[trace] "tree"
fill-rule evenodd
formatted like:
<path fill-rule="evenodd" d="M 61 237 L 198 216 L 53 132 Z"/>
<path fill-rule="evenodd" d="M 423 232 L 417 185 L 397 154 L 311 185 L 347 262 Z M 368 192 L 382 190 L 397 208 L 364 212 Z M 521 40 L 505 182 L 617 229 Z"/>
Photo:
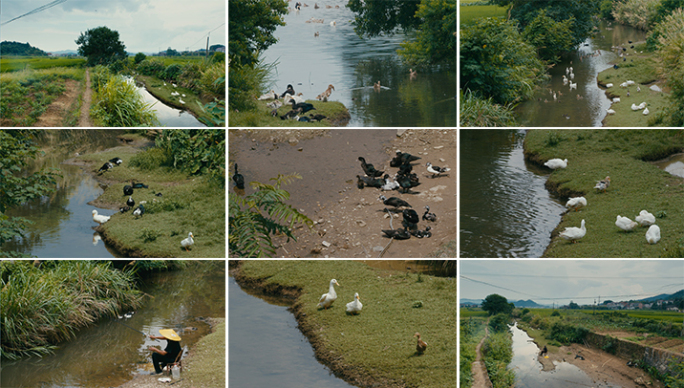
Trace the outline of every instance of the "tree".
<path fill-rule="evenodd" d="M 579 309 L 580 307 L 576 302 L 575 304 L 572 300 L 568 306 L 569 309 Z"/>
<path fill-rule="evenodd" d="M 391 34 L 398 26 L 407 31 L 412 30 L 420 25 L 420 19 L 416 16 L 419 6 L 419 1 L 397 1 L 375 0 L 350 0 L 347 5 L 348 8 L 357 14 L 353 23 L 357 34 L 361 36 L 365 35 L 371 37 L 377 36 L 383 33 L 387 33 Z"/>
<path fill-rule="evenodd" d="M 502 313 L 510 315 L 513 310 L 513 303 L 509 304 L 506 298 L 500 295 L 496 294 L 491 294 L 486 297 L 481 306 L 483 310 L 488 312 L 490 316 Z"/>
<path fill-rule="evenodd" d="M 134 58 L 134 62 L 135 64 L 139 64 L 141 62 L 146 59 L 146 55 L 144 53 L 140 52 L 136 54 Z"/>
<path fill-rule="evenodd" d="M 119 39 L 119 33 L 104 26 L 89 30 L 81 34 L 75 42 L 79 45 L 78 51 L 79 55 L 87 57 L 87 65 L 92 66 L 99 64 L 107 65 L 121 59 L 125 59 L 127 55 L 125 51 L 125 46 Z"/>
<path fill-rule="evenodd" d="M 420 22 L 415 41 L 404 41 L 401 45 L 403 49 L 398 51 L 407 63 L 417 66 L 442 63 L 455 66 L 456 62 L 456 0 L 434 0 L 432 1 L 423 1 L 419 6 L 415 16 Z M 381 3 L 393 3 L 384 1 Z"/>
<path fill-rule="evenodd" d="M 166 56 L 178 56 L 180 55 L 177 50 L 173 49 L 170 46 L 166 51 Z"/>
<path fill-rule="evenodd" d="M 490 318 L 489 323 L 490 328 L 495 332 L 502 332 L 508 329 L 508 323 L 511 319 L 510 315 L 503 313 L 499 313 Z"/>
<path fill-rule="evenodd" d="M 277 27 L 285 25 L 282 16 L 287 13 L 287 2 L 283 0 L 246 0 L 242 1 L 228 1 L 230 18 L 229 23 L 229 55 L 231 66 L 241 66 L 246 65 L 251 66 L 257 62 L 258 54 L 266 49 L 277 41 L 273 34 Z"/>
<path fill-rule="evenodd" d="M 524 29 L 523 36 L 527 42 L 535 46 L 537 49 L 538 54 L 541 59 L 554 63 L 560 62 L 559 54 L 565 51 L 570 51 L 573 47 L 572 27 L 574 23 L 574 17 L 561 22 L 556 21 L 546 15 L 546 10 L 541 10 L 537 15 Z"/>

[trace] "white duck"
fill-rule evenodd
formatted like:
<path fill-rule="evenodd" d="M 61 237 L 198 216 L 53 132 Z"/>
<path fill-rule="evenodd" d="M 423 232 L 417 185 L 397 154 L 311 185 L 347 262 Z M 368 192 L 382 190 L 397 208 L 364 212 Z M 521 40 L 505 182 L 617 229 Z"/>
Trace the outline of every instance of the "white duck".
<path fill-rule="evenodd" d="M 574 197 L 569 199 L 565 206 L 570 209 L 574 209 L 576 211 L 580 208 L 586 206 L 587 204 L 585 197 Z"/>
<path fill-rule="evenodd" d="M 644 115 L 648 115 L 650 112 L 648 108 L 645 108 L 642 114 Z"/>
<path fill-rule="evenodd" d="M 567 166 L 568 160 L 566 159 L 562 160 L 557 158 L 555 159 L 551 159 L 544 163 L 544 165 L 551 169 L 566 168 Z"/>
<path fill-rule="evenodd" d="M 188 247 L 194 244 L 194 242 L 193 237 L 194 237 L 192 232 L 190 232 L 187 238 L 182 240 L 181 242 L 181 246 L 187 250 L 185 251 L 188 251 Z"/>
<path fill-rule="evenodd" d="M 354 296 L 355 300 L 354 301 L 346 304 L 346 311 L 349 313 L 354 314 L 358 314 L 361 310 L 363 306 L 359 299 L 359 296 L 356 292 Z"/>
<path fill-rule="evenodd" d="M 334 301 L 336 300 L 337 296 L 335 292 L 334 285 L 340 286 L 336 280 L 332 278 L 329 285 L 329 289 L 328 293 L 322 295 L 319 300 L 318 307 L 322 307 L 326 309 L 331 306 Z"/>
<path fill-rule="evenodd" d="M 637 111 L 643 108 L 640 108 L 640 106 L 636 105 L 637 104 L 632 103 L 631 108 L 633 111 Z"/>
<path fill-rule="evenodd" d="M 639 215 L 635 217 L 635 221 L 639 223 L 642 226 L 648 226 L 652 225 L 656 223 L 655 216 L 651 213 L 645 210 L 642 210 Z"/>
<path fill-rule="evenodd" d="M 655 244 L 658 243 L 661 237 L 660 234 L 660 230 L 659 226 L 655 225 L 651 225 L 645 235 L 647 242 L 651 244 Z"/>
<path fill-rule="evenodd" d="M 621 217 L 619 214 L 616 219 L 615 225 L 621 229 L 625 231 L 632 231 L 638 224 L 627 217 Z"/>
<path fill-rule="evenodd" d="M 606 110 L 609 115 L 612 115 L 616 113 L 616 111 L 612 109 L 608 109 Z"/>
<path fill-rule="evenodd" d="M 274 90 L 271 90 L 271 91 L 264 94 L 259 97 L 258 100 L 272 100 L 277 99 L 277 95 Z"/>
<path fill-rule="evenodd" d="M 583 219 L 581 222 L 581 228 L 573 227 L 566 227 L 564 231 L 560 233 L 559 236 L 565 239 L 570 240 L 573 242 L 585 236 L 586 234 L 585 220 Z"/>
<path fill-rule="evenodd" d="M 98 214 L 97 210 L 93 210 L 92 213 L 93 217 L 93 221 L 94 221 L 100 224 L 100 225 L 106 222 L 110 219 L 110 216 L 98 215 Z"/>

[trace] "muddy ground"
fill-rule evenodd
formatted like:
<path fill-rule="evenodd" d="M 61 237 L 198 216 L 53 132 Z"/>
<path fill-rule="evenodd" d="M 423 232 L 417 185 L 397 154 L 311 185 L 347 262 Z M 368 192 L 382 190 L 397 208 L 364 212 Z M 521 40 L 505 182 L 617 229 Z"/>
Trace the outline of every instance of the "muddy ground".
<path fill-rule="evenodd" d="M 386 249 L 382 257 L 456 257 L 456 156 L 456 131 L 448 129 L 333 129 L 283 130 L 229 130 L 230 171 L 232 176 L 235 161 L 247 182 L 244 192 L 235 188 L 231 181 L 230 189 L 243 196 L 254 191 L 248 184 L 252 180 L 270 184 L 269 179 L 280 174 L 298 173 L 304 178 L 282 187 L 292 195 L 287 202 L 308 216 L 315 224 L 312 230 L 302 225 L 295 225 L 296 241 L 276 236 L 273 241 L 277 245 L 276 256 L 281 257 L 328 257 L 367 258 L 378 257 Z M 421 185 L 413 189 L 413 193 L 405 194 L 394 191 L 385 192 L 375 188 L 358 189 L 356 175 L 364 175 L 358 157 L 363 156 L 367 162 L 393 176 L 399 170 L 388 166 L 397 149 L 422 158 L 414 163 L 413 172 L 418 174 Z M 421 220 L 417 226 L 421 229 L 431 225 L 433 236 L 429 238 L 389 241 L 380 230 L 390 229 L 389 217 L 379 199 L 380 195 L 399 197 L 408 202 L 422 216 L 427 204 L 438 217 L 434 223 Z M 425 167 L 426 162 L 452 169 L 447 175 L 431 178 Z M 391 222 L 394 229 L 401 228 L 401 215 L 396 215 Z"/>

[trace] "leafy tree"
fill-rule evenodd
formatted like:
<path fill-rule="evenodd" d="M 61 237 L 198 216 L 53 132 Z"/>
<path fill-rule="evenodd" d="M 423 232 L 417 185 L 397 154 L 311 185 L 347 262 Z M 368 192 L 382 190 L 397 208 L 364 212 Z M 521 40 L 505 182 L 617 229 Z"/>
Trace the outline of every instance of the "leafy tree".
<path fill-rule="evenodd" d="M 461 29 L 460 56 L 461 71 L 460 76 L 461 86 L 485 98 L 491 97 L 496 103 L 504 104 L 517 102 L 529 98 L 533 95 L 534 85 L 544 76 L 544 65 L 537 57 L 534 47 L 523 40 L 514 23 L 505 21 L 499 18 L 482 18 L 476 22 Z"/>
<path fill-rule="evenodd" d="M 404 41 L 401 45 L 403 49 L 398 51 L 407 63 L 417 66 L 430 64 L 443 63 L 455 66 L 456 60 L 456 0 L 434 0 L 432 1 L 423 1 L 419 6 L 415 15 L 420 21 L 420 26 L 417 30 L 416 41 Z M 392 3 L 384 1 L 383 3 Z"/>
<path fill-rule="evenodd" d="M 87 57 L 87 65 L 92 66 L 99 64 L 109 64 L 117 60 L 126 58 L 125 45 L 119 39 L 119 33 L 104 26 L 88 30 L 80 35 L 76 42 L 79 46 L 78 51 L 79 55 Z"/>
<path fill-rule="evenodd" d="M 508 329 L 507 325 L 511 318 L 509 314 L 503 313 L 499 313 L 490 318 L 489 323 L 490 328 L 495 332 L 502 332 Z"/>
<path fill-rule="evenodd" d="M 557 316 L 561 316 L 561 315 L 558 310 L 554 310 L 551 315 L 552 317 Z"/>
<path fill-rule="evenodd" d="M 580 306 L 578 304 L 571 301 L 569 305 L 568 306 L 569 309 L 580 309 Z"/>
<path fill-rule="evenodd" d="M 275 248 L 271 239 L 271 234 L 279 233 L 296 240 L 291 230 L 296 222 L 304 223 L 311 228 L 314 222 L 293 207 L 283 202 L 291 197 L 288 192 L 279 187 L 283 184 L 287 184 L 296 179 L 301 179 L 300 175 L 295 173 L 288 175 L 279 175 L 269 180 L 275 181 L 275 186 L 256 182 L 249 183 L 257 191 L 244 197 L 239 196 L 233 192 L 229 193 L 229 251 L 233 256 L 250 258 L 259 257 L 272 257 L 275 253 Z"/>
<path fill-rule="evenodd" d="M 47 53 L 37 48 L 33 47 L 28 43 L 23 43 L 11 41 L 4 41 L 0 43 L 0 54 L 8 56 L 8 55 L 29 56 L 47 56 Z"/>
<path fill-rule="evenodd" d="M 483 310 L 488 312 L 490 316 L 502 313 L 510 315 L 514 308 L 512 303 L 509 304 L 506 298 L 500 295 L 496 294 L 491 294 L 486 297 L 481 306 Z"/>
<path fill-rule="evenodd" d="M 136 65 L 138 64 L 147 58 L 145 54 L 141 52 L 140 52 L 136 54 L 134 58 L 134 62 Z"/>
<path fill-rule="evenodd" d="M 192 129 L 188 130 L 174 129 L 164 129 L 161 135 L 156 138 L 156 146 L 161 149 L 169 156 L 171 165 L 192 175 L 208 175 L 212 177 L 221 185 L 225 185 L 225 130 L 213 129 Z"/>
<path fill-rule="evenodd" d="M 419 1 L 396 1 L 374 0 L 350 0 L 347 5 L 348 8 L 357 14 L 353 23 L 357 34 L 361 36 L 365 35 L 371 37 L 377 36 L 383 33 L 392 33 L 396 28 L 400 27 L 406 31 L 416 28 L 420 25 L 420 19 L 415 15 L 419 8 Z M 439 4 L 436 8 L 441 8 L 443 4 Z M 437 1 L 434 3 L 443 3 L 443 1 Z"/>
<path fill-rule="evenodd" d="M 277 27 L 285 25 L 282 16 L 287 13 L 287 2 L 283 0 L 247 0 L 243 1 L 228 1 L 230 18 L 229 23 L 229 55 L 231 67 L 235 66 L 240 67 L 246 65 L 251 66 L 257 62 L 258 53 L 265 50 L 277 41 L 273 34 Z"/>
<path fill-rule="evenodd" d="M 54 190 L 56 170 L 43 170 L 30 174 L 25 171 L 27 162 L 42 153 L 34 144 L 35 130 L 2 130 L 0 134 L 0 247 L 6 242 L 16 237 L 23 237 L 25 227 L 32 222 L 20 217 L 10 217 L 5 214 L 7 209 L 40 197 Z M 7 257 L 19 257 L 23 255 L 16 252 L 8 252 L 2 251 L 1 255 Z"/>
<path fill-rule="evenodd" d="M 169 47 L 166 51 L 166 56 L 178 56 L 180 55 L 178 51 Z"/>
<path fill-rule="evenodd" d="M 560 62 L 559 54 L 565 51 L 570 51 L 573 47 L 572 27 L 574 23 L 574 17 L 561 22 L 556 21 L 547 16 L 546 10 L 541 10 L 537 15 L 525 28 L 523 32 L 523 36 L 527 42 L 535 46 L 537 49 L 538 54 L 541 59 L 554 63 Z"/>

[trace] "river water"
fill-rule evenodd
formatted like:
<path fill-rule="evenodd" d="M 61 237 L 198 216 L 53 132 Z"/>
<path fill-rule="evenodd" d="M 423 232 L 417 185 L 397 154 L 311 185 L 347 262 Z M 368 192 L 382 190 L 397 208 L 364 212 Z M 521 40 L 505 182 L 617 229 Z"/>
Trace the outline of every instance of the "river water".
<path fill-rule="evenodd" d="M 119 386 L 137 375 L 154 371 L 148 346 L 164 349 L 166 341 L 146 339 L 143 335 L 121 325 L 117 321 L 143 332 L 159 336 L 159 329 L 172 328 L 181 336 L 181 345 L 185 351 L 205 335 L 210 333 L 210 325 L 196 318 L 225 317 L 225 261 L 207 268 L 194 268 L 157 274 L 148 279 L 141 290 L 153 297 L 129 319 L 116 320 L 104 319 L 89 327 L 78 332 L 75 338 L 60 345 L 54 354 L 40 358 L 24 358 L 18 361 L 7 361 L 3 359 L 0 386 L 16 388 L 103 388 Z M 181 330 L 192 326 L 198 330 Z"/>
<path fill-rule="evenodd" d="M 298 387 L 321 387 L 332 388 L 353 387 L 344 381 L 335 377 L 329 369 L 316 361 L 312 347 L 305 336 L 299 331 L 295 317 L 288 309 L 289 304 L 278 299 L 252 295 L 242 289 L 231 276 L 229 282 L 229 379 L 231 388 L 273 387 L 293 388 Z"/>
<path fill-rule="evenodd" d="M 57 188 L 55 192 L 7 211 L 7 215 L 25 218 L 35 223 L 27 227 L 26 238 L 14 240 L 1 245 L 2 250 L 15 251 L 41 258 L 107 258 L 116 257 L 116 252 L 101 241 L 99 235 L 94 229 L 97 225 L 92 219 L 92 210 L 97 210 L 99 214 L 109 216 L 113 214 L 113 210 L 97 208 L 88 204 L 103 194 L 103 189 L 95 179 L 78 166 L 62 164 L 65 160 L 75 157 L 75 152 L 82 154 L 99 151 L 121 145 L 117 137 L 124 131 L 111 129 L 103 130 L 70 129 L 66 130 L 46 130 L 43 146 L 48 147 L 46 155 L 29 166 L 28 171 L 36 171 L 42 168 L 59 168 L 63 177 L 57 179 Z"/>
<path fill-rule="evenodd" d="M 152 105 L 151 109 L 155 111 L 158 120 L 161 126 L 178 128 L 191 127 L 207 127 L 186 110 L 182 110 L 166 105 L 148 92 L 143 86 L 136 85 L 137 92 L 141 95 L 145 103 Z M 132 78 L 126 77 L 129 82 L 134 82 Z"/>
<path fill-rule="evenodd" d="M 564 206 L 545 189 L 545 183 L 550 172 L 526 163 L 523 154 L 523 145 L 525 130 L 460 130 L 460 249 L 461 257 L 540 257 L 550 242 L 551 232 L 560 222 Z"/>
<path fill-rule="evenodd" d="M 616 388 L 620 388 L 620 386 L 604 382 L 595 382 L 580 369 L 573 365 L 566 362 L 554 362 L 555 369 L 552 371 L 543 372 L 541 363 L 537 359 L 540 350 L 526 332 L 518 328 L 516 323 L 514 326 L 510 326 L 513 342 L 512 348 L 514 354 L 508 369 L 514 370 L 516 377 L 515 388 L 537 388 L 541 387 L 548 388 L 589 387 Z"/>
<path fill-rule="evenodd" d="M 264 52 L 264 63 L 278 63 L 272 74 L 275 83 L 267 89 L 275 89 L 279 94 L 284 92 L 288 84 L 292 84 L 297 93 L 302 92 L 305 99 L 314 99 L 331 84 L 335 87 L 329 100 L 344 103 L 351 115 L 349 126 L 456 127 L 456 70 L 427 70 L 419 72 L 414 80 L 409 77 L 409 67 L 402 64 L 397 53 L 402 41 L 410 38 L 401 33 L 369 39 L 358 38 L 351 24 L 355 14 L 345 6 L 346 1 L 332 0 L 319 3 L 321 8 L 303 7 L 300 12 L 293 11 L 284 16 L 285 26 L 279 26 L 273 35 L 279 40 Z M 376 92 L 372 86 L 378 81 L 386 88 Z M 311 18 L 323 19 L 324 23 L 305 23 Z M 327 9 L 327 5 L 340 7 Z M 330 25 L 335 20 L 336 26 Z M 318 31 L 319 37 L 313 36 Z"/>
<path fill-rule="evenodd" d="M 661 161 L 654 162 L 655 165 L 667 172 L 671 174 L 679 177 L 684 178 L 684 152 L 679 154 L 671 155 L 671 156 Z"/>
<path fill-rule="evenodd" d="M 521 126 L 538 127 L 580 127 L 601 126 L 611 102 L 605 94 L 605 90 L 598 86 L 596 78 L 600 72 L 612 66 L 619 58 L 610 48 L 625 44 L 629 41 L 638 42 L 644 42 L 646 35 L 644 31 L 615 23 L 611 25 L 601 21 L 597 37 L 588 39 L 575 51 L 562 57 L 560 62 L 548 72 L 551 77 L 550 81 L 536 92 L 534 97 L 519 104 L 516 110 L 518 121 Z M 568 67 L 573 67 L 577 89 L 570 91 L 569 85 L 563 85 L 563 77 Z M 554 102 L 552 91 L 564 93 Z M 591 56 L 599 50 L 601 55 Z"/>

